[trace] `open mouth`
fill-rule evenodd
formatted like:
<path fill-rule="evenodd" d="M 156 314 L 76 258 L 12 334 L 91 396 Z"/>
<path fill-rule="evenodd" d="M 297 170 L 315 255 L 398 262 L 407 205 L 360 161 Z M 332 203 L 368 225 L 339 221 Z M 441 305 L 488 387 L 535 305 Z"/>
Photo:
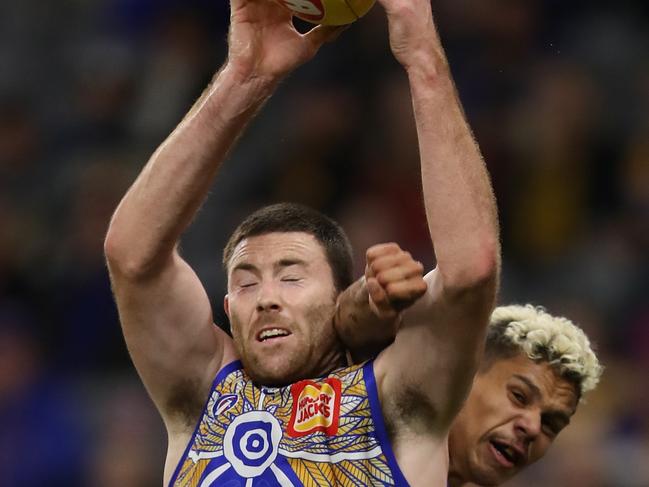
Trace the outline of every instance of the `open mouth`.
<path fill-rule="evenodd" d="M 508 444 L 493 440 L 490 441 L 491 450 L 499 464 L 507 468 L 511 468 L 520 463 L 523 456 L 517 449 Z"/>
<path fill-rule="evenodd" d="M 280 328 L 267 328 L 260 331 L 257 336 L 257 340 L 261 342 L 266 342 L 276 340 L 291 335 L 290 331 Z"/>

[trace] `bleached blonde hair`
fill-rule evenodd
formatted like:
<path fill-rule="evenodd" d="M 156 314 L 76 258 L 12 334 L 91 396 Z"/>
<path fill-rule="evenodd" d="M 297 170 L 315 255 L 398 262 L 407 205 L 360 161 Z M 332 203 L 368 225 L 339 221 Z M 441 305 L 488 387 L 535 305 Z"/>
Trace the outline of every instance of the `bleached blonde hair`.
<path fill-rule="evenodd" d="M 573 382 L 578 386 L 580 395 L 594 389 L 597 385 L 603 370 L 586 334 L 568 318 L 549 315 L 544 308 L 528 304 L 526 305 L 513 305 L 497 307 L 492 313 L 487 334 L 486 358 L 491 359 L 521 352 L 534 361 L 546 361 L 563 377 Z"/>

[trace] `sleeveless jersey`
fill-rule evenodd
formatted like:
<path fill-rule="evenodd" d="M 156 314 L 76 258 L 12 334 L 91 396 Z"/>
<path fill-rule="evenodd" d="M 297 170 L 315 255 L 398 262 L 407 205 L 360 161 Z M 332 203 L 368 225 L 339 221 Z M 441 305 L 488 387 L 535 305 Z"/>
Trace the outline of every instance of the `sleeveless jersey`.
<path fill-rule="evenodd" d="M 408 486 L 395 460 L 384 424 L 373 371 L 373 361 L 337 370 L 322 378 L 300 381 L 286 387 L 270 388 L 256 386 L 245 372 L 240 362 L 236 361 L 223 368 L 217 375 L 197 428 L 171 479 L 170 487 L 191 487 L 358 486 Z"/>

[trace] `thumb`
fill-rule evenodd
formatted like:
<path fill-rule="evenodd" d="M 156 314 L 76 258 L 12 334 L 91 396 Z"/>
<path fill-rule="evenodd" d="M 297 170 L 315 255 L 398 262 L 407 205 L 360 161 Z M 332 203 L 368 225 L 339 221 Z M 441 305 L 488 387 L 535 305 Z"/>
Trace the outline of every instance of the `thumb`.
<path fill-rule="evenodd" d="M 377 315 L 381 317 L 389 317 L 396 314 L 385 291 L 376 279 L 377 278 L 368 278 L 366 281 L 366 285 L 368 292 L 370 302 L 370 306 Z"/>

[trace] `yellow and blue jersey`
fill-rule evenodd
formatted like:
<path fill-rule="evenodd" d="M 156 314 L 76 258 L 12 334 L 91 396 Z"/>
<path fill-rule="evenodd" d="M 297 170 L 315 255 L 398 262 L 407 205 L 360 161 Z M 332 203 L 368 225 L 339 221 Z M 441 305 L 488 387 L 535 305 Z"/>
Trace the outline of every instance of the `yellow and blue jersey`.
<path fill-rule="evenodd" d="M 171 479 L 170 487 L 200 487 L 221 486 L 236 487 L 307 486 L 408 486 L 395 460 L 384 424 L 373 371 L 373 362 L 341 369 L 321 378 L 305 380 L 278 389 L 256 386 L 237 361 L 223 368 L 217 375 L 201 418 L 192 438 Z"/>

